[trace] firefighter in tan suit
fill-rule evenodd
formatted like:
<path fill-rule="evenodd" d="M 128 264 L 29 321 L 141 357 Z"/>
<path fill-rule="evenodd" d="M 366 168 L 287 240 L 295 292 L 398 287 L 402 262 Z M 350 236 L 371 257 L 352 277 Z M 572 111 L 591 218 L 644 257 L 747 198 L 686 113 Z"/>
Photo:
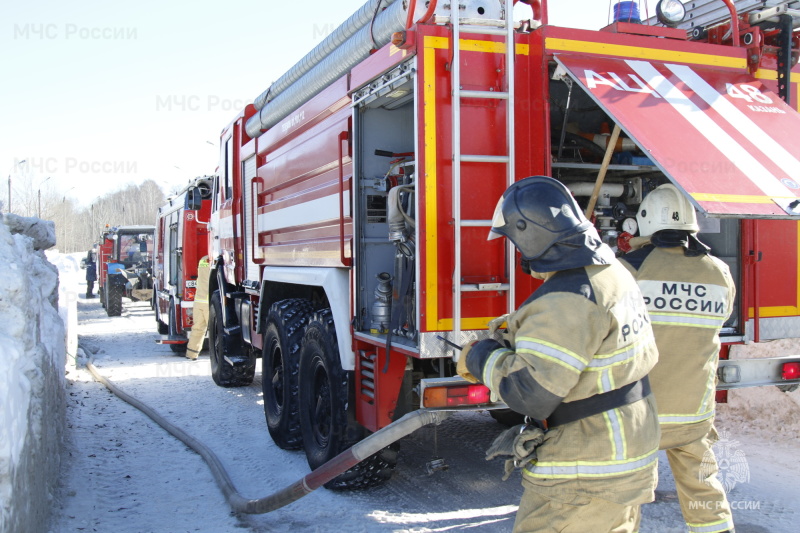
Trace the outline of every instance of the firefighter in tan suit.
<path fill-rule="evenodd" d="M 524 269 L 545 281 L 507 321 L 504 345 L 493 339 L 482 340 L 460 355 L 458 373 L 470 381 L 477 377 L 515 411 L 546 422 L 548 427 L 535 451 L 538 459 L 527 463 L 522 472 L 524 491 L 516 518 L 514 532 L 628 532 L 635 531 L 640 504 L 653 501 L 657 479 L 658 419 L 647 376 L 658 356 L 643 299 L 634 279 L 600 240 L 595 228 L 587 221 L 569 191 L 555 179 L 535 175 L 515 183 L 505 193 L 498 204 L 492 224 L 492 233 L 508 237 L 522 254 Z"/>
<path fill-rule="evenodd" d="M 196 360 L 202 348 L 207 328 L 208 320 L 208 295 L 210 268 L 208 256 L 203 256 L 198 263 L 195 297 L 193 307 L 193 323 L 187 347 L 186 357 L 191 360 Z"/>
<path fill-rule="evenodd" d="M 665 450 L 675 479 L 682 512 L 690 533 L 714 533 L 734 530 L 732 515 L 723 486 L 716 476 L 718 468 L 711 445 L 718 439 L 714 426 L 716 374 L 720 345 L 719 331 L 732 309 L 735 289 L 727 264 L 708 254 L 709 249 L 694 236 L 698 229 L 694 208 L 673 185 L 662 185 L 644 198 L 637 216 L 641 237 L 632 241 L 637 249 L 626 255 L 623 262 L 636 277 L 648 307 L 660 356 L 658 363 L 650 374 L 652 389 L 656 397 L 662 434 L 660 448 Z"/>

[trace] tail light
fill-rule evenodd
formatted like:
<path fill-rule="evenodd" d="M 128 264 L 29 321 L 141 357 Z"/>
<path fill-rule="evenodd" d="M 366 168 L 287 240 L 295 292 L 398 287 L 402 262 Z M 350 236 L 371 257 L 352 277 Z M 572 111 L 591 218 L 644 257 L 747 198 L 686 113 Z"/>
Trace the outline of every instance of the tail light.
<path fill-rule="evenodd" d="M 423 396 L 423 406 L 431 408 L 447 408 L 463 406 L 472 406 L 490 403 L 490 391 L 487 386 L 474 384 L 474 385 L 431 387 L 425 388 Z"/>
<path fill-rule="evenodd" d="M 789 363 L 784 363 L 782 367 L 782 378 L 785 380 L 795 380 L 800 379 L 800 363 L 796 362 L 791 362 Z"/>

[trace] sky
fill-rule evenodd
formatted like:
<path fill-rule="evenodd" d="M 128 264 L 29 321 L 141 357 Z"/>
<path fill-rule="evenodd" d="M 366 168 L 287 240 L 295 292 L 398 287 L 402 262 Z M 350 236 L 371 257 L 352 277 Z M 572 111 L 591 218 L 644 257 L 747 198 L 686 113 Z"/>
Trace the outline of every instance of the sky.
<path fill-rule="evenodd" d="M 64 194 L 86 207 L 100 196 L 152 178 L 168 193 L 197 176 L 216 172 L 219 134 L 235 115 L 367 1 L 363 0 L 307 0 L 303 3 L 247 0 L 172 2 L 149 0 L 126 2 L 102 0 L 30 0 L 25 2 L 0 0 L 0 173 L 0 202 L 7 203 L 9 176 L 13 184 L 28 181 L 46 193 Z M 550 24 L 595 29 L 607 25 L 610 0 L 549 0 Z M 651 15 L 656 0 L 649 0 Z"/>

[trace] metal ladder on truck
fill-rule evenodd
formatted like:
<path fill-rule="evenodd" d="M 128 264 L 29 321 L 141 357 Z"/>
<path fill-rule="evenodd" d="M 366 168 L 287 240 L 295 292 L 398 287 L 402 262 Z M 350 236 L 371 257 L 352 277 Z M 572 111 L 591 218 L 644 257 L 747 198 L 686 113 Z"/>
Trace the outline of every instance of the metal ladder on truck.
<path fill-rule="evenodd" d="M 490 163 L 506 166 L 506 187 L 513 183 L 515 174 L 514 167 L 515 156 L 514 147 L 515 57 L 515 35 L 513 17 L 513 0 L 504 0 L 505 21 L 495 26 L 485 25 L 488 21 L 480 21 L 483 25 L 472 24 L 470 19 L 461 20 L 458 1 L 451 2 L 451 20 L 453 36 L 453 58 L 451 67 L 452 81 L 452 124 L 453 164 L 452 207 L 454 231 L 453 312 L 453 342 L 461 343 L 462 324 L 462 293 L 470 291 L 505 291 L 507 296 L 507 313 L 515 310 L 514 288 L 515 284 L 514 247 L 507 243 L 505 265 L 510 283 L 474 284 L 464 284 L 462 278 L 462 227 L 485 227 L 488 233 L 492 220 L 472 220 L 462 219 L 461 212 L 462 195 L 461 190 L 462 165 L 472 163 Z M 463 154 L 461 146 L 461 110 L 463 98 L 506 100 L 506 139 L 507 155 Z M 505 36 L 504 91 L 489 91 L 461 90 L 461 47 L 460 36 L 462 31 L 477 34 Z"/>

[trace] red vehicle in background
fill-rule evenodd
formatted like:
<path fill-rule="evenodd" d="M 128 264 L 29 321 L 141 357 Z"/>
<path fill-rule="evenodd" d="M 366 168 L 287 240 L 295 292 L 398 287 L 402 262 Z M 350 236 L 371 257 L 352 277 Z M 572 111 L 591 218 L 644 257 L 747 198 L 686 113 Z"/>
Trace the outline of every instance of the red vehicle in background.
<path fill-rule="evenodd" d="M 683 16 L 680 2 L 662 11 L 674 19 L 646 24 L 627 16 L 596 32 L 549 25 L 546 1 L 534 3 L 533 20 L 519 25 L 510 20 L 514 2 L 464 0 L 457 2 L 394 2 L 378 14 L 371 1 L 239 114 L 221 132 L 219 172 L 214 181 L 208 243 L 212 270 L 209 291 L 209 337 L 212 378 L 220 386 L 243 386 L 253 381 L 256 357 L 261 356 L 264 408 L 270 436 L 281 449 L 303 448 L 313 470 L 365 436 L 418 409 L 463 410 L 503 409 L 482 385 L 471 385 L 455 374 L 459 347 L 486 336 L 489 321 L 517 308 L 540 283 L 521 271 L 515 251 L 502 238 L 486 242 L 496 202 L 511 183 L 531 175 L 554 176 L 569 188 L 607 243 L 621 254 L 637 230 L 635 214 L 645 196 L 663 183 L 673 183 L 698 210 L 702 240 L 729 266 L 738 286 L 734 312 L 722 330 L 723 358 L 731 345 L 800 336 L 800 161 L 797 68 L 792 60 L 800 42 L 791 10 L 767 8 L 760 2 L 725 2 L 718 0 L 699 2 L 709 9 Z M 772 383 L 791 388 L 800 382 L 797 359 L 738 360 L 721 363 L 718 389 Z M 364 487 L 387 478 L 395 464 L 392 453 L 377 454 L 333 482 L 336 487 Z M 679 297 L 663 298 L 676 313 L 709 303 L 693 296 L 682 311 Z"/>
<path fill-rule="evenodd" d="M 153 226 L 131 225 L 132 226 L 107 227 L 101 236 L 99 247 L 97 264 L 98 290 L 101 303 L 110 317 L 121 315 L 123 306 L 123 295 L 135 301 L 149 301 L 152 297 Z"/>
<path fill-rule="evenodd" d="M 207 239 L 208 231 L 207 227 L 211 206 L 211 187 L 214 177 L 206 176 L 194 179 L 184 190 L 169 199 L 168 203 L 159 208 L 155 236 L 155 254 L 153 266 L 153 304 L 158 332 L 164 336 L 157 342 L 169 345 L 174 352 L 185 353 L 188 335 L 193 323 L 192 318 L 198 263 L 201 258 L 208 253 Z"/>

